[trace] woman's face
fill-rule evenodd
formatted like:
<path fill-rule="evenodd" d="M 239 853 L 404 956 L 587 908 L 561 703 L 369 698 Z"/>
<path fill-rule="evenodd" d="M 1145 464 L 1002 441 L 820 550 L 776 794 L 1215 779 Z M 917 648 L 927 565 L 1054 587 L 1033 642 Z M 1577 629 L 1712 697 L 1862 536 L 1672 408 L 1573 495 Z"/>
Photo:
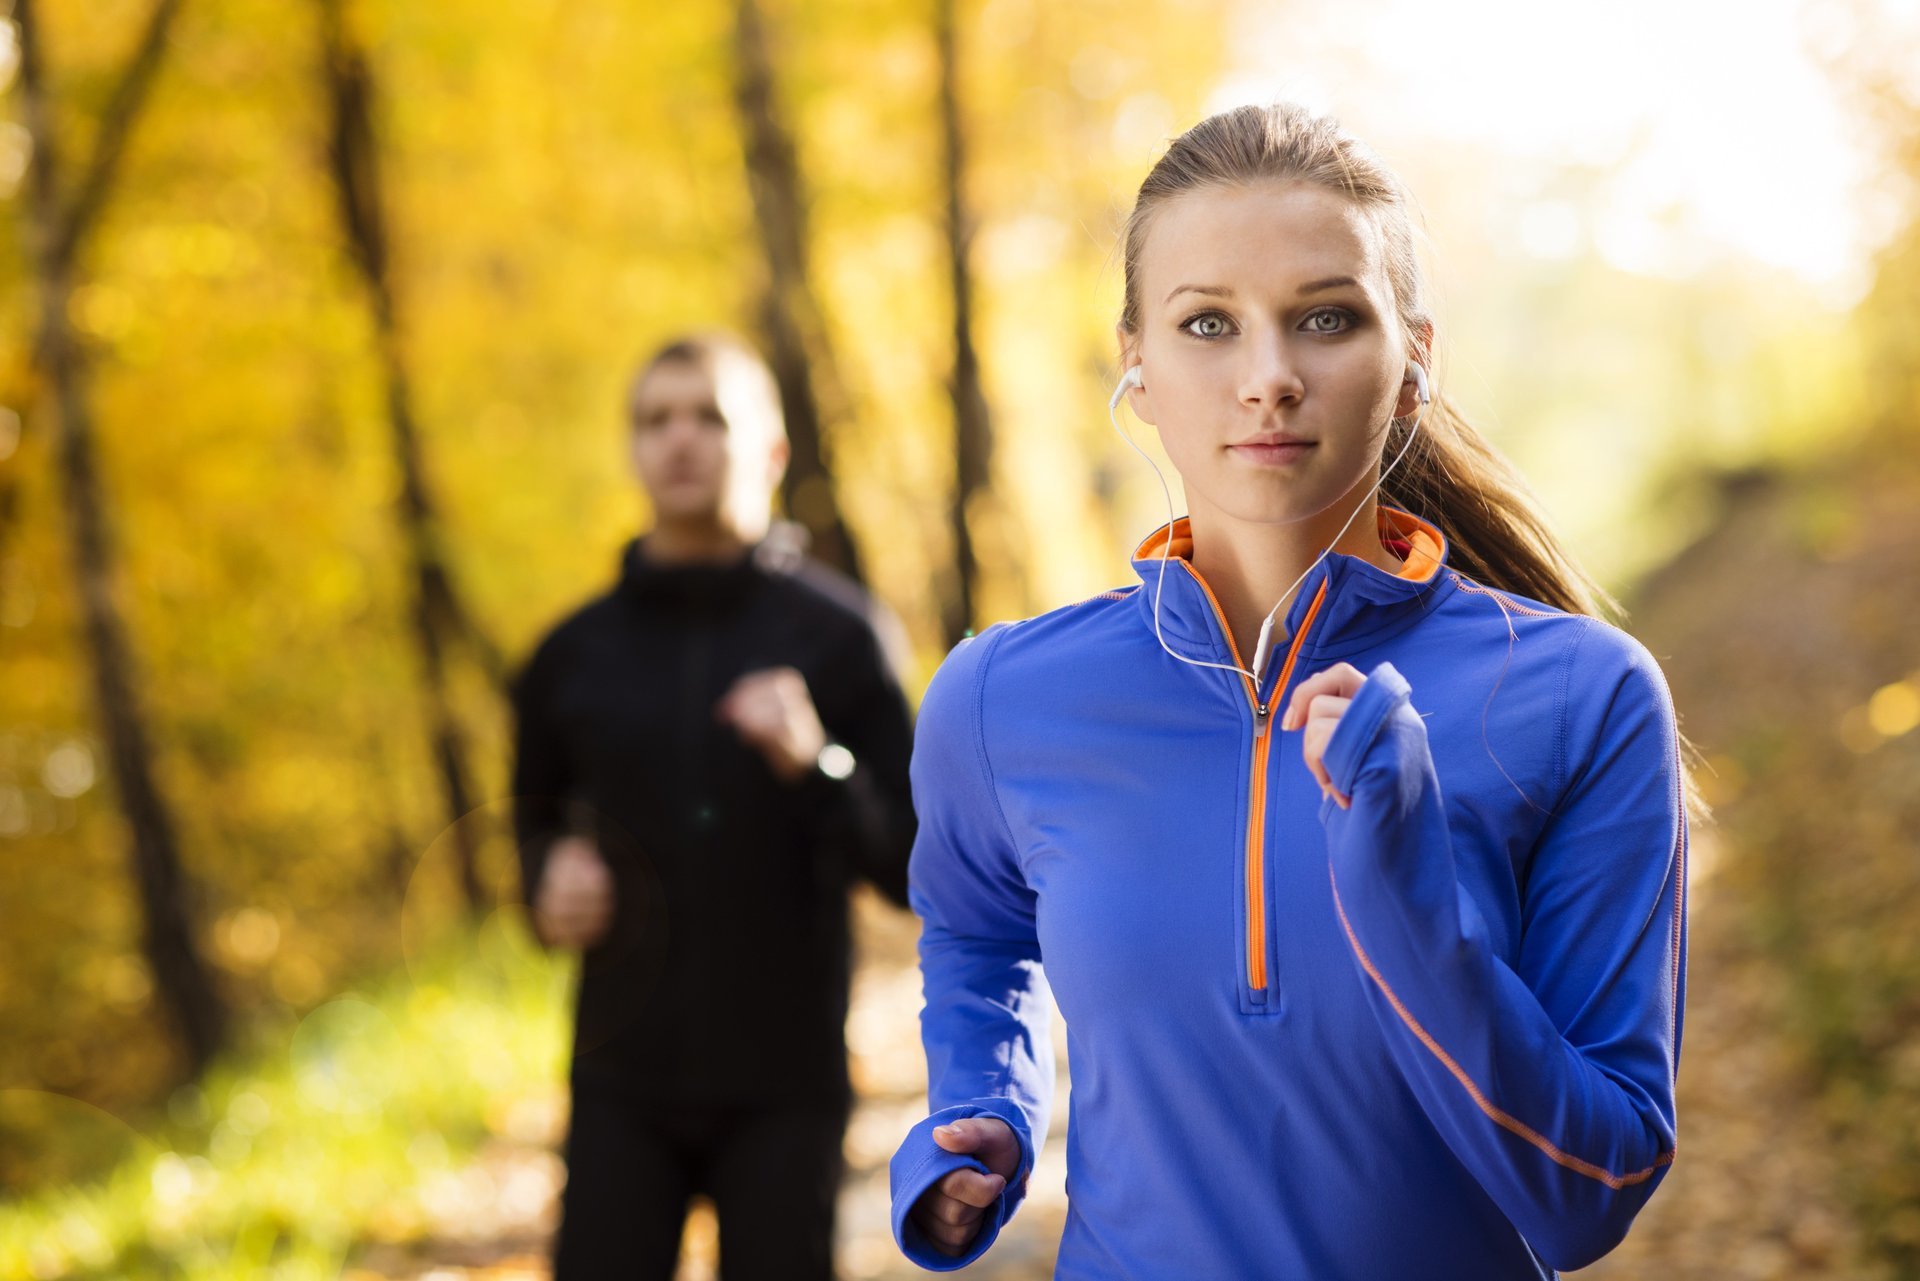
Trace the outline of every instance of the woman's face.
<path fill-rule="evenodd" d="M 1124 362 L 1141 364 L 1144 388 L 1130 392 L 1137 416 L 1156 426 L 1169 457 L 1182 477 L 1195 523 L 1218 525 L 1218 517 L 1263 525 L 1345 520 L 1375 476 L 1389 419 L 1414 410 L 1414 389 L 1402 381 L 1411 350 L 1394 304 L 1375 227 L 1352 204 L 1317 185 L 1267 181 L 1248 188 L 1203 188 L 1168 201 L 1151 219 L 1138 266 L 1140 331 L 1121 335 Z"/>

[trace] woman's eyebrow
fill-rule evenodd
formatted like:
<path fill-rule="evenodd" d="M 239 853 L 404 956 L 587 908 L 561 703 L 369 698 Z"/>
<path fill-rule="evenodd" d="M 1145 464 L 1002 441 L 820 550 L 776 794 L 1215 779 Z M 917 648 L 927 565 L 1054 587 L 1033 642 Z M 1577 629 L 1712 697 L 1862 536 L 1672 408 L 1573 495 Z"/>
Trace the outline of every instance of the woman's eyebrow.
<path fill-rule="evenodd" d="M 1231 297 L 1234 293 L 1230 287 L 1213 285 L 1183 284 L 1173 289 L 1162 302 L 1169 301 L 1177 295 L 1183 292 L 1194 292 L 1205 296 L 1222 297 Z"/>
<path fill-rule="evenodd" d="M 1316 280 L 1302 285 L 1297 292 L 1302 295 L 1326 291 L 1331 289 L 1348 286 L 1356 286 L 1360 283 L 1354 276 L 1340 275 Z M 1172 290 L 1162 302 L 1170 301 L 1181 292 L 1190 292 L 1213 297 L 1232 297 L 1234 292 L 1230 287 L 1215 285 L 1183 284 Z"/>

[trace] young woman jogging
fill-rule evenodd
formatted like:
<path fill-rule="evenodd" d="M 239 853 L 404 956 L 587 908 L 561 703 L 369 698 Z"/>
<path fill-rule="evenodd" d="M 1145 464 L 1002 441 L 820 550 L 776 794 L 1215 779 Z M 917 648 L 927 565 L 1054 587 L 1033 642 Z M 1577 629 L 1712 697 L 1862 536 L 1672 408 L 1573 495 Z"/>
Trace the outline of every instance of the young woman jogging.
<path fill-rule="evenodd" d="M 921 825 L 911 864 L 911 902 L 920 916 L 931 1115 L 908 1135 L 891 1165 L 895 1231 L 903 1251 L 928 1269 L 957 1269 L 984 1252 L 1022 1199 L 1051 1111 L 1048 985 L 1066 1020 L 1072 1079 L 1067 1218 L 1055 1275 L 1063 1279 L 1532 1279 L 1588 1264 L 1616 1245 L 1673 1160 L 1686 941 L 1686 781 L 1665 680 L 1643 646 L 1593 615 L 1594 590 L 1552 536 L 1509 467 L 1431 390 L 1434 331 L 1402 187 L 1374 156 L 1331 122 L 1282 105 L 1211 117 L 1175 141 L 1144 182 L 1126 231 L 1120 390 L 1179 470 L 1190 514 L 1151 535 L 1133 554 L 1140 585 L 983 633 L 953 651 L 924 699 L 911 775 Z"/>

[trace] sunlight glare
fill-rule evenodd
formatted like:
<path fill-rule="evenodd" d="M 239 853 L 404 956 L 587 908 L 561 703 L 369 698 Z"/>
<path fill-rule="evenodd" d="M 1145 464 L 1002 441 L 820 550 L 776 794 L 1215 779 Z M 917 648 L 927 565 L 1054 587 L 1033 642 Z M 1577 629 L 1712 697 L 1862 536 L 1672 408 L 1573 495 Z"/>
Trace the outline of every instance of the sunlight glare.
<path fill-rule="evenodd" d="M 1210 109 L 1283 97 L 1334 113 L 1419 186 L 1446 172 L 1444 154 L 1461 148 L 1510 159 L 1543 185 L 1555 171 L 1602 170 L 1598 199 L 1573 212 L 1602 255 L 1622 270 L 1683 277 L 1730 256 L 1778 266 L 1841 294 L 1862 289 L 1870 246 L 1861 205 L 1869 157 L 1803 35 L 1802 0 L 1751 0 L 1675 5 L 1658 0 L 1623 0 L 1604 9 L 1486 0 L 1439 6 L 1407 0 L 1366 0 L 1336 7 L 1249 0 L 1233 38 L 1240 62 L 1209 103 Z M 1517 239 L 1527 253 L 1564 257 L 1583 234 L 1559 213 L 1528 209 Z"/>

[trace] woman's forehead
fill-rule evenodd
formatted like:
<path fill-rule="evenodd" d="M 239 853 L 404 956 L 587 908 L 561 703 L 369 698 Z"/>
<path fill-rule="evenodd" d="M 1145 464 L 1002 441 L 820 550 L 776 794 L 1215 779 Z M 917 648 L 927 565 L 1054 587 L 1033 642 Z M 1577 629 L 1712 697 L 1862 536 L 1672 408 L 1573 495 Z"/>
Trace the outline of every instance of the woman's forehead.
<path fill-rule="evenodd" d="M 1339 276 L 1352 276 L 1372 295 L 1386 287 L 1378 226 L 1357 205 L 1335 193 L 1311 184 L 1267 182 L 1248 186 L 1209 186 L 1172 198 L 1156 211 L 1147 230 L 1140 265 L 1144 304 L 1160 306 L 1170 292 L 1186 285 L 1256 290 L 1287 289 Z"/>

